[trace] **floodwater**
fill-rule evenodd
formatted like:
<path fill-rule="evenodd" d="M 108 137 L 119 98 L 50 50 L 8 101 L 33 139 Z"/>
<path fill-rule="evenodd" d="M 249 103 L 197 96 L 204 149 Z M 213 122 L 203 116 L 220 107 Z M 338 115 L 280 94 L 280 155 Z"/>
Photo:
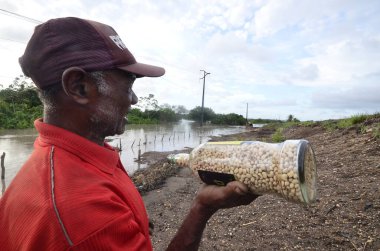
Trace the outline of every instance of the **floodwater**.
<path fill-rule="evenodd" d="M 211 136 L 223 135 L 237 133 L 245 131 L 245 126 L 216 126 L 206 125 L 201 127 L 195 122 L 186 120 L 182 120 L 177 123 L 170 124 L 150 125 L 128 125 L 125 132 L 121 135 L 111 137 L 107 138 L 108 143 L 116 147 L 121 147 L 120 157 L 123 164 L 128 173 L 131 174 L 140 168 L 145 168 L 146 164 L 141 164 L 137 162 L 139 152 L 142 154 L 149 151 L 154 151 L 163 152 L 167 151 L 180 150 L 188 147 L 192 148 L 209 140 Z M 4 152 L 6 153 L 5 160 L 5 186 L 9 184 L 33 150 L 33 144 L 37 134 L 35 129 L 21 129 L 19 130 L 4 130 L 0 131 L 0 155 Z"/>

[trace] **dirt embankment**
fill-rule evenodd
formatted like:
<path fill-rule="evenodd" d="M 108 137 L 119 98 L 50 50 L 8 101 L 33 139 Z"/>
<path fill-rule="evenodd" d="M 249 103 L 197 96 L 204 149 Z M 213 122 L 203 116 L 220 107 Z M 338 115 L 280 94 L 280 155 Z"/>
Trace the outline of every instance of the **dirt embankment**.
<path fill-rule="evenodd" d="M 306 206 L 288 202 L 280 197 L 269 195 L 262 196 L 250 205 L 217 212 L 209 222 L 204 232 L 200 250 L 360 250 L 380 250 L 380 139 L 373 133 L 379 125 L 379 120 L 366 121 L 365 127 L 358 126 L 329 132 L 320 126 L 308 127 L 295 127 L 285 130 L 284 134 L 287 139 L 298 139 L 303 138 L 309 140 L 315 151 L 318 169 L 318 199 L 314 204 Z M 134 180 L 144 193 L 144 200 L 151 219 L 155 226 L 152 238 L 154 249 L 158 251 L 164 250 L 179 227 L 189 208 L 193 197 L 201 183 L 188 169 L 180 169 L 175 166 L 166 164 L 167 153 L 148 153 L 143 157 L 150 160 L 150 168 L 134 175 Z M 270 141 L 271 129 L 256 129 L 239 134 L 220 137 L 215 139 L 219 141 L 232 140 L 251 140 Z"/>

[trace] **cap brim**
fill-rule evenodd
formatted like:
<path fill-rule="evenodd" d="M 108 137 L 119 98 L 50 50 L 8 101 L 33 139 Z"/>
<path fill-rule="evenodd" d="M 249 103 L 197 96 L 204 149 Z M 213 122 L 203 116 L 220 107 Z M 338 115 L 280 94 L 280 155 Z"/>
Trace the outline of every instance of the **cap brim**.
<path fill-rule="evenodd" d="M 137 77 L 159 77 L 165 74 L 165 69 L 161 67 L 135 62 L 137 63 L 125 66 L 120 66 L 116 68 L 135 74 L 136 74 Z"/>

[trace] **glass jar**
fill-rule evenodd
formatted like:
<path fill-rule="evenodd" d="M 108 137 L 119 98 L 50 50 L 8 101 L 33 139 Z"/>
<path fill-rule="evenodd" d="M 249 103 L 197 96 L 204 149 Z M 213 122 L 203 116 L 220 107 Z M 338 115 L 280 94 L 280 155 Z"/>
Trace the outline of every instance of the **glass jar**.
<path fill-rule="evenodd" d="M 265 194 L 270 193 L 279 195 L 291 201 L 305 203 L 312 203 L 316 198 L 316 163 L 314 153 L 308 141 L 304 140 L 288 140 L 279 144 L 254 141 L 207 142 L 197 147 L 189 154 L 182 154 L 172 155 L 168 157 L 170 161 L 184 167 L 190 167 L 205 183 L 210 184 L 224 185 L 233 180 L 237 180 L 247 185 L 252 193 L 259 194 Z"/>

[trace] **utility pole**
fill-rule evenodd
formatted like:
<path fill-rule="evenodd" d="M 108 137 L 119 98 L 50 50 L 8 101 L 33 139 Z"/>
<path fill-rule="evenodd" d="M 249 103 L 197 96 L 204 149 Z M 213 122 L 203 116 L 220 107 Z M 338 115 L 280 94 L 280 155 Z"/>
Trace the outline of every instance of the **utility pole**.
<path fill-rule="evenodd" d="M 201 79 L 203 79 L 203 88 L 202 103 L 201 118 L 201 122 L 200 126 L 202 127 L 203 126 L 204 112 L 204 102 L 205 86 L 205 79 L 208 74 L 211 74 L 209 73 L 204 70 L 199 70 L 202 71 L 203 71 L 204 75 Z"/>
<path fill-rule="evenodd" d="M 246 115 L 246 125 L 248 125 L 248 104 L 247 102 Z"/>

